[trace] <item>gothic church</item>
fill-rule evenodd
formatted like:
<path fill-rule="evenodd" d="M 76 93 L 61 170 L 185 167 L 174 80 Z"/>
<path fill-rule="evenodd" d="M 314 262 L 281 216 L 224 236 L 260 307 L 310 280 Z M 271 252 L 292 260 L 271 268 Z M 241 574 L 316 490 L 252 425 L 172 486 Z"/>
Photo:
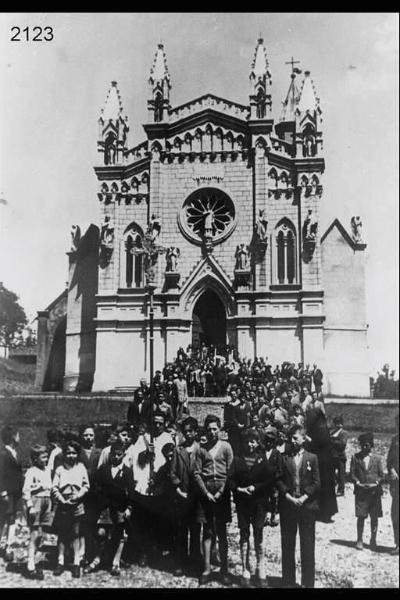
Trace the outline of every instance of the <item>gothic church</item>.
<path fill-rule="evenodd" d="M 354 217 L 348 229 L 336 218 L 324 232 L 320 227 L 320 207 L 324 199 L 324 160 L 322 111 L 310 73 L 292 67 L 290 83 L 278 123 L 272 117 L 271 73 L 263 40 L 259 38 L 250 71 L 250 94 L 247 106 L 208 93 L 175 108 L 170 102 L 171 80 L 163 44 L 158 45 L 148 83 L 148 121 L 144 126 L 145 140 L 133 147 L 127 145 L 128 124 L 116 82 L 112 82 L 98 124 L 98 162 L 94 169 L 98 182 L 99 219 L 84 234 L 74 225 L 69 260 L 69 288 L 59 297 L 62 307 L 54 316 L 54 303 L 37 315 L 39 344 L 37 385 L 53 390 L 51 369 L 58 368 L 58 385 L 68 391 L 129 390 L 149 375 L 149 285 L 154 298 L 154 368 L 159 369 L 176 356 L 178 348 L 202 342 L 235 344 L 241 357 L 265 356 L 273 366 L 283 361 L 317 363 L 324 372 L 324 393 L 369 396 L 364 270 L 366 245 L 362 238 L 360 217 Z M 56 336 L 66 344 L 57 359 L 54 343 Z"/>

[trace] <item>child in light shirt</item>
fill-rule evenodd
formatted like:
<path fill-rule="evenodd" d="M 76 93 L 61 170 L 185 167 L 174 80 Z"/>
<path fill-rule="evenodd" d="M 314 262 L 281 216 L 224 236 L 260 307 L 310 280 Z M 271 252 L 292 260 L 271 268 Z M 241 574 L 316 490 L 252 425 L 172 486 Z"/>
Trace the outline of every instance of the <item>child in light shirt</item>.
<path fill-rule="evenodd" d="M 54 526 L 58 535 L 58 563 L 53 575 L 61 575 L 64 570 L 64 560 L 65 548 L 68 543 L 72 542 L 74 556 L 72 574 L 74 578 L 80 578 L 80 539 L 81 521 L 84 514 L 84 505 L 82 501 L 89 490 L 89 481 L 87 471 L 83 463 L 77 461 L 80 451 L 80 444 L 72 440 L 65 444 L 63 451 L 63 464 L 57 467 L 53 479 L 52 492 L 57 505 L 54 521 Z"/>
<path fill-rule="evenodd" d="M 35 567 L 35 555 L 38 543 L 42 533 L 42 528 L 47 528 L 51 526 L 53 518 L 51 507 L 51 480 L 50 471 L 48 467 L 48 454 L 45 446 L 36 445 L 31 448 L 30 456 L 33 465 L 26 471 L 22 493 L 23 498 L 25 505 L 27 518 L 27 522 L 30 532 L 28 551 L 27 578 L 43 580 L 43 571 Z"/>

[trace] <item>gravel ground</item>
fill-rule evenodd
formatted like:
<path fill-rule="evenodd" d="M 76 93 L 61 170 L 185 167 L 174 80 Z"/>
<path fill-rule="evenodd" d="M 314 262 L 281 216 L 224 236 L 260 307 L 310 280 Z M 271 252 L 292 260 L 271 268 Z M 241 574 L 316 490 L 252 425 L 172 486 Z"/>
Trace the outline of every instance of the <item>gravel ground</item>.
<path fill-rule="evenodd" d="M 334 518 L 334 522 L 329 524 L 317 523 L 316 530 L 316 588 L 399 588 L 399 570 L 398 557 L 388 554 L 393 547 L 393 535 L 390 517 L 391 498 L 386 485 L 382 499 L 384 517 L 379 520 L 378 541 L 378 550 L 373 552 L 369 548 L 369 525 L 367 521 L 364 537 L 366 546 L 363 552 L 355 550 L 356 528 L 354 509 L 353 486 L 347 482 L 345 497 L 338 497 L 339 512 Z M 74 579 L 68 570 L 60 577 L 54 577 L 49 567 L 44 563 L 45 580 L 41 581 L 27 580 L 23 574 L 23 568 L 26 560 L 27 528 L 21 523 L 15 548 L 15 562 L 8 566 L 0 558 L 0 586 L 10 588 L 32 587 L 53 588 L 63 587 L 74 588 L 122 588 L 126 587 L 149 588 L 198 588 L 198 579 L 191 577 L 175 577 L 168 568 L 168 556 L 164 561 L 165 565 L 158 568 L 141 568 L 134 564 L 122 569 L 120 578 L 113 577 L 106 571 L 100 571 L 94 574 L 84 575 L 79 579 Z M 280 550 L 280 527 L 265 529 L 267 568 L 270 587 L 279 587 L 281 579 Z M 235 516 L 234 521 L 228 526 L 230 570 L 233 575 L 238 575 L 240 562 L 239 547 L 239 536 Z M 376 441 L 376 451 L 385 458 L 390 436 L 379 435 Z M 356 440 L 354 436 L 349 441 L 349 457 L 356 448 Z M 223 587 L 216 580 L 211 582 L 205 587 Z M 299 548 L 297 549 L 298 582 L 300 578 Z M 55 545 L 55 536 L 49 536 L 48 543 Z M 232 586 L 237 588 L 238 584 L 234 576 Z M 254 553 L 252 557 L 253 565 L 255 560 Z"/>

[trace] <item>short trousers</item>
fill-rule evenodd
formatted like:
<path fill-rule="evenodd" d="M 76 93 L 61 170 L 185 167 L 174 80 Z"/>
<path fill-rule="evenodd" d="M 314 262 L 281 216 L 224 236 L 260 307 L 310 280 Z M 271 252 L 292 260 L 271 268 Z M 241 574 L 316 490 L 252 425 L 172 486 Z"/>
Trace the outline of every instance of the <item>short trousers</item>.
<path fill-rule="evenodd" d="M 42 526 L 49 527 L 53 524 L 54 514 L 52 510 L 52 505 L 50 497 L 32 497 L 33 507 L 29 510 L 27 520 L 29 527 L 37 527 Z"/>
<path fill-rule="evenodd" d="M 57 533 L 64 535 L 72 534 L 76 536 L 80 531 L 82 518 L 84 514 L 84 507 L 82 502 L 74 506 L 70 506 L 66 507 L 62 505 L 58 505 L 55 513 L 53 525 Z"/>

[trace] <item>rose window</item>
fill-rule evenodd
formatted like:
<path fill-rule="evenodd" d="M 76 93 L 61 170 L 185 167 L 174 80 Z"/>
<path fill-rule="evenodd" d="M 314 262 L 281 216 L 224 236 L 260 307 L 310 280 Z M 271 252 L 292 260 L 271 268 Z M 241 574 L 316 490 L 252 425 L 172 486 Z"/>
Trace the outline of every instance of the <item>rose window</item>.
<path fill-rule="evenodd" d="M 204 188 L 195 192 L 188 197 L 184 204 L 180 215 L 179 222 L 184 233 L 196 243 L 201 243 L 205 237 L 211 237 L 214 243 L 223 241 L 233 230 L 235 226 L 235 210 L 234 205 L 229 196 L 220 190 L 209 188 Z"/>

